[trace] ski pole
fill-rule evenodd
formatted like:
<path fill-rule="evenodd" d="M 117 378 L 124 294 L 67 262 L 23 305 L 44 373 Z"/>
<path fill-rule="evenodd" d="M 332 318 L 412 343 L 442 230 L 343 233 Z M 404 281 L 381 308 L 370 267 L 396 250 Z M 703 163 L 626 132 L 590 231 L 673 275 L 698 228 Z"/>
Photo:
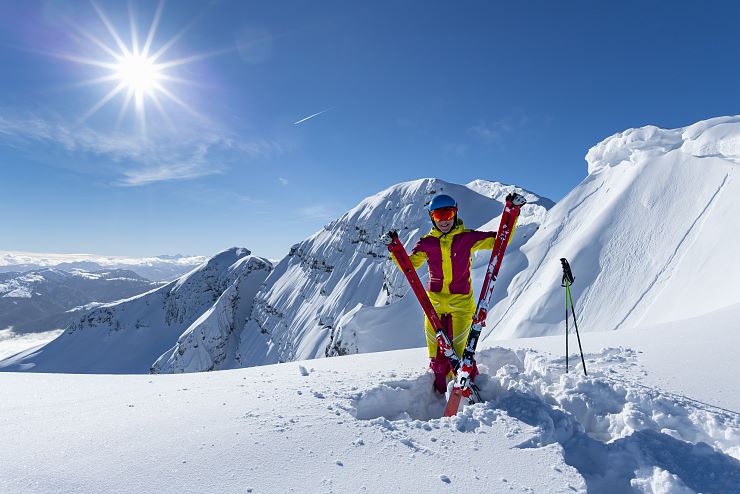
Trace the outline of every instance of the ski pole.
<path fill-rule="evenodd" d="M 587 376 L 587 371 L 578 328 L 576 314 L 571 289 L 570 291 L 570 286 L 574 283 L 575 279 L 573 275 L 569 264 L 566 258 L 560 258 L 563 270 L 563 274 L 561 286 L 566 288 L 565 298 L 566 306 L 566 334 L 566 374 L 568 371 L 568 361 L 569 357 L 568 352 L 568 310 L 569 306 L 573 317 L 575 330 L 577 337 L 579 349 L 585 375 Z"/>

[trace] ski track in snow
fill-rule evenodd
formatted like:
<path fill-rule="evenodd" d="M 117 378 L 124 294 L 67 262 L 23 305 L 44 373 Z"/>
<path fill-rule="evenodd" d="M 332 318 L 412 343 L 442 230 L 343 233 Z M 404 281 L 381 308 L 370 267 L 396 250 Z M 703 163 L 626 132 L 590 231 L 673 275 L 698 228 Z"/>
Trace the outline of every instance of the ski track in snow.
<path fill-rule="evenodd" d="M 701 233 L 701 229 L 693 235 L 699 222 L 706 217 L 706 213 L 710 210 L 716 199 L 722 191 L 730 175 L 729 171 L 725 176 L 715 192 L 705 206 L 699 213 L 677 245 L 674 251 L 653 279 L 619 323 L 613 328 L 617 331 L 630 317 L 637 308 L 642 306 L 643 300 L 646 299 L 656 285 L 658 285 L 661 279 L 666 280 L 664 274 L 670 270 L 674 265 L 674 259 L 678 264 L 682 257 L 680 254 L 681 249 L 690 237 L 696 238 Z M 643 313 L 648 312 L 650 306 L 644 307 Z M 635 325 L 639 325 L 640 321 L 638 320 Z"/>
<path fill-rule="evenodd" d="M 483 403 L 465 407 L 456 417 L 439 418 L 446 402 L 430 390 L 432 375 L 394 377 L 375 387 L 354 393 L 344 399 L 350 402 L 334 406 L 349 411 L 353 417 L 381 430 L 388 439 L 399 442 L 418 454 L 439 456 L 439 448 L 431 449 L 424 442 L 437 442 L 441 430 L 478 434 L 493 426 L 505 426 L 508 437 L 528 436 L 517 448 L 542 448 L 555 443 L 562 448 L 565 461 L 584 477 L 589 492 L 633 492 L 653 482 L 673 488 L 703 492 L 737 492 L 740 485 L 740 414 L 678 395 L 632 382 L 629 375 L 642 373 L 634 349 L 610 348 L 586 356 L 590 376 L 583 376 L 581 363 L 569 374 L 564 373 L 564 358 L 554 358 L 533 350 L 511 350 L 497 347 L 478 352 L 482 373 L 479 379 Z"/>

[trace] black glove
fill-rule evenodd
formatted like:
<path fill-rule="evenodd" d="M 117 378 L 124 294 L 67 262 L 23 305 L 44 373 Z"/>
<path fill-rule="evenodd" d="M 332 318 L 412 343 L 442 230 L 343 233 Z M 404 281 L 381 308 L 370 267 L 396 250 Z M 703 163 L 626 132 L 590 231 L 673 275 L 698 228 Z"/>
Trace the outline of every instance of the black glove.
<path fill-rule="evenodd" d="M 389 230 L 389 231 L 383 234 L 380 238 L 382 242 L 386 245 L 390 245 L 393 241 L 394 239 L 398 238 L 398 234 L 396 230 Z"/>

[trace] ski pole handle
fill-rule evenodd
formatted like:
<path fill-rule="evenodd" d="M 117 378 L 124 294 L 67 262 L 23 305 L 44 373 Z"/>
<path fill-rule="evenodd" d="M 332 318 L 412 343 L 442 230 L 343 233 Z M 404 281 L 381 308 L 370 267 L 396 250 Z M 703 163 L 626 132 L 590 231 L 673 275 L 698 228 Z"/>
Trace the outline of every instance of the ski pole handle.
<path fill-rule="evenodd" d="M 575 279 L 572 273 L 571 268 L 566 258 L 561 258 L 560 260 L 562 265 L 563 273 L 562 281 L 560 285 L 564 287 L 573 284 Z"/>

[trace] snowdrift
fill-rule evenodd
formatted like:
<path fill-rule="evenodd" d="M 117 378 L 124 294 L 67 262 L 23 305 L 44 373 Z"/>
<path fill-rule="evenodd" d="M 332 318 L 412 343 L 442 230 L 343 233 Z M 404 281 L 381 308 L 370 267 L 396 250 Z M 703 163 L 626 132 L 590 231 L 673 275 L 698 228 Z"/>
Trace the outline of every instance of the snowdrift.
<path fill-rule="evenodd" d="M 719 310 L 708 322 L 714 327 L 708 335 L 695 323 L 590 334 L 587 356 L 589 377 L 576 368 L 566 375 L 560 336 L 502 341 L 501 346 L 480 351 L 482 403 L 465 407 L 456 417 L 440 418 L 446 402 L 432 391 L 425 348 L 374 353 L 208 373 L 101 376 L 58 374 L 10 373 L 0 379 L 0 437 L 0 493 L 117 492 L 238 492 L 271 493 L 301 492 L 628 493 L 735 493 L 740 482 L 740 414 L 725 408 L 740 409 L 736 360 L 738 307 L 729 312 Z"/>

